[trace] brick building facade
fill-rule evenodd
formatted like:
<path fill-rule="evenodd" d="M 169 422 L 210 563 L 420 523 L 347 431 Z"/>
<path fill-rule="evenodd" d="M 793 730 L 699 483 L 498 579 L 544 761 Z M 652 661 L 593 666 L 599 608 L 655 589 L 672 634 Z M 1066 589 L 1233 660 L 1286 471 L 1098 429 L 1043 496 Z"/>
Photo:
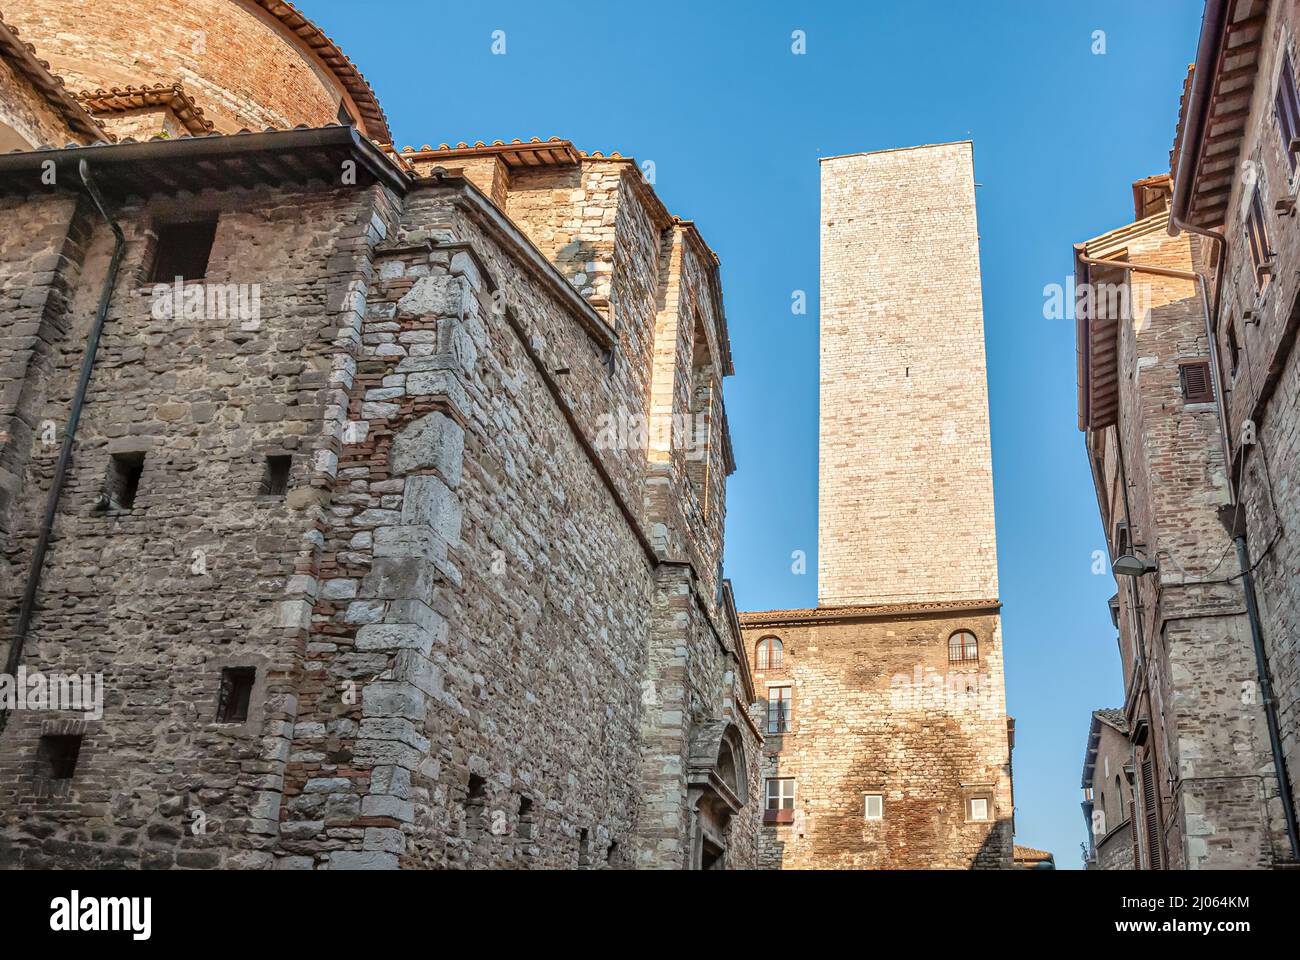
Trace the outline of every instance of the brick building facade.
<path fill-rule="evenodd" d="M 1207 3 L 1196 63 L 1184 86 L 1170 176 L 1161 175 L 1134 183 L 1135 222 L 1076 247 L 1076 281 L 1079 286 L 1080 414 L 1119 591 L 1113 602 L 1125 679 L 1125 718 L 1134 754 L 1139 819 L 1137 860 L 1143 868 L 1267 868 L 1297 862 L 1294 792 L 1298 744 L 1296 625 L 1300 604 L 1293 482 L 1300 460 L 1295 399 L 1300 375 L 1295 350 L 1297 269 L 1292 138 L 1300 113 L 1294 70 L 1295 4 L 1242 0 Z"/>
<path fill-rule="evenodd" d="M 94 4 L 32 0 L 0 32 L 0 133 L 21 147 L 0 161 L 0 525 L 0 639 L 9 672 L 103 676 L 103 710 L 5 709 L 0 737 L 0 865 L 320 868 L 513 867 L 747 867 L 757 865 L 761 736 L 747 712 L 755 692 L 720 559 L 731 453 L 721 386 L 732 369 L 716 259 L 693 224 L 669 215 L 630 158 L 583 153 L 561 140 L 393 151 L 376 99 L 345 56 L 291 7 L 269 0 Z"/>
<path fill-rule="evenodd" d="M 825 159 L 822 163 L 821 409 L 818 608 L 741 614 L 758 691 L 756 718 L 766 736 L 763 752 L 765 818 L 759 853 L 765 866 L 780 868 L 1005 868 L 1013 866 L 1012 724 L 1006 715 L 972 150 L 966 142 Z"/>

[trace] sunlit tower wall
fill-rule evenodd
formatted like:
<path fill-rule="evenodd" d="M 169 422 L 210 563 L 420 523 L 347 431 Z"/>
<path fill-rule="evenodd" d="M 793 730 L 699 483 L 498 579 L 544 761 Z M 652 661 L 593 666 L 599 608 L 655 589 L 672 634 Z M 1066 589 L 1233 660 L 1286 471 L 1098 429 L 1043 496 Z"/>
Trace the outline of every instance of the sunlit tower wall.
<path fill-rule="evenodd" d="M 819 497 L 819 606 L 991 600 L 998 596 L 990 434 L 972 145 L 969 141 L 826 158 L 821 162 L 821 311 Z"/>

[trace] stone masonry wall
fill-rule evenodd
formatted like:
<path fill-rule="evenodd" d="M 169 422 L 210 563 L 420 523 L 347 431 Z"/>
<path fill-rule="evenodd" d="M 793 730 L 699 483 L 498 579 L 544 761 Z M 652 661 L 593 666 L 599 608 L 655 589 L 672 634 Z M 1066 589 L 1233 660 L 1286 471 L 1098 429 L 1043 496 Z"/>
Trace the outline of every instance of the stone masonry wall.
<path fill-rule="evenodd" d="M 357 273 L 355 261 L 339 253 L 371 227 L 366 193 L 324 190 L 311 194 L 261 189 L 128 206 L 120 215 L 129 242 L 92 378 L 23 663 L 29 670 L 104 673 L 104 717 L 75 721 L 84 737 L 73 782 L 45 783 L 34 765 L 38 738 L 60 719 L 21 709 L 11 716 L 0 757 L 0 825 L 4 861 L 29 865 L 268 866 L 268 841 L 275 836 L 294 678 L 300 659 L 295 570 L 315 528 L 317 445 L 325 428 L 337 311 Z M 70 294 L 69 316 L 39 348 L 51 351 L 42 376 L 27 379 L 24 423 L 53 423 L 53 445 L 40 441 L 19 481 L 5 553 L 9 570 L 23 572 L 5 580 L 3 636 L 8 640 L 82 352 L 111 252 L 111 235 L 96 218 L 84 268 Z M 261 310 L 195 317 L 162 315 L 147 273 L 156 221 L 204 210 L 220 214 L 207 282 L 259 285 Z M 247 723 L 217 723 L 217 704 L 223 667 L 256 666 L 259 677 Z M 111 456 L 144 456 L 139 491 L 131 509 L 99 509 Z M 261 495 L 268 455 L 291 459 L 288 497 Z M 7 265 L 6 287 L 26 290 L 43 259 L 34 252 Z M 41 199 L 27 208 L 66 218 L 67 205 Z"/>
<path fill-rule="evenodd" d="M 1131 722 L 1150 716 L 1153 731 L 1136 761 L 1153 760 L 1157 774 L 1164 865 L 1171 868 L 1248 867 L 1273 863 L 1281 836 L 1276 781 L 1269 777 L 1269 750 L 1262 708 L 1254 692 L 1254 661 L 1235 553 L 1217 512 L 1229 498 L 1216 403 L 1187 403 L 1181 385 L 1180 364 L 1209 360 L 1202 305 L 1194 283 L 1137 271 L 1128 280 L 1134 319 L 1119 323 L 1119 432 L 1127 473 L 1132 544 L 1161 567 L 1156 575 L 1119 582 L 1120 620 L 1126 650 L 1144 649 L 1125 663 Z M 1122 255 L 1133 262 L 1189 271 L 1195 252 L 1187 237 L 1169 238 L 1161 215 L 1111 242 L 1091 241 L 1088 252 L 1095 257 Z M 1127 514 L 1120 483 L 1119 449 L 1093 438 L 1102 473 L 1114 490 L 1102 521 L 1112 539 Z M 1123 282 L 1123 275 L 1094 270 L 1094 282 Z"/>
<path fill-rule="evenodd" d="M 1274 202 L 1300 191 L 1300 177 L 1290 170 L 1273 111 L 1283 49 L 1289 52 L 1292 64 L 1300 62 L 1300 12 L 1294 3 L 1272 3 L 1268 7 L 1238 166 L 1255 177 L 1234 177 L 1223 230 L 1228 242 L 1223 295 L 1216 329 L 1234 466 L 1256 585 L 1287 770 L 1293 797 L 1300 796 L 1300 576 L 1300 496 L 1296 496 L 1296 478 L 1300 473 L 1300 352 L 1295 348 L 1300 325 L 1300 220 L 1293 212 L 1274 212 Z M 1268 241 L 1277 263 L 1265 284 L 1256 282 L 1245 232 L 1246 211 L 1255 182 L 1264 201 Z M 1228 340 L 1229 323 L 1233 324 L 1241 350 L 1234 372 Z"/>
<path fill-rule="evenodd" d="M 981 292 L 971 144 L 957 143 L 824 159 L 822 163 L 821 312 L 821 397 L 819 467 L 819 604 L 824 605 L 997 598 L 998 591 Z"/>
<path fill-rule="evenodd" d="M 36 147 L 42 145 L 62 145 L 80 140 L 79 136 L 72 133 L 64 117 L 57 113 L 44 98 L 37 93 L 26 79 L 18 76 L 7 61 L 0 59 L 0 125 L 8 125 L 25 141 L 25 145 L 9 143 L 0 138 L 0 149 L 4 152 L 15 149 Z"/>
<path fill-rule="evenodd" d="M 8 864 L 291 868 L 689 866 L 696 854 L 696 731 L 729 719 L 747 754 L 736 793 L 748 801 L 727 824 L 727 864 L 755 863 L 759 738 L 744 715 L 749 696 L 713 569 L 700 570 L 694 556 L 660 557 L 643 529 L 645 443 L 596 444 L 609 409 L 646 412 L 658 277 L 618 282 L 646 290 L 646 308 L 627 308 L 614 365 L 520 245 L 529 242 L 461 180 L 428 181 L 403 199 L 380 190 L 240 191 L 127 207 L 120 214 L 128 240 L 24 664 L 105 673 L 108 696 L 103 718 L 71 720 L 18 711 L 5 731 L 0 796 L 0 860 Z M 12 396 L 23 411 L 22 447 L 42 417 L 61 425 L 111 244 L 98 222 L 84 271 L 72 205 L 37 200 L 13 206 L 38 229 L 8 252 L 3 289 L 19 290 L 51 357 L 42 376 L 39 349 L 15 340 Z M 258 317 L 157 317 L 147 273 L 158 223 L 199 209 L 221 214 L 206 281 L 260 284 Z M 48 460 L 14 458 L 13 538 L 5 562 L 21 570 L 48 481 Z M 51 784 L 37 768 L 37 739 L 52 731 L 85 735 L 75 778 Z M 134 507 L 96 510 L 112 454 L 145 458 Z M 247 722 L 216 723 L 222 668 L 255 667 L 257 679 Z M 721 494 L 705 531 L 670 530 L 660 542 L 721 548 Z M 262 493 L 267 456 L 292 458 L 287 495 Z M 36 281 L 35 264 L 54 272 L 45 287 L 72 289 L 68 322 Z M 663 511 L 673 525 L 693 522 L 694 506 Z M 17 577 L 5 594 L 6 634 L 17 604 Z M 643 241 L 657 270 L 658 236 Z"/>
<path fill-rule="evenodd" d="M 999 619 L 995 613 L 964 616 L 930 615 L 818 622 L 795 619 L 760 622 L 764 615 L 743 615 L 745 644 L 752 658 L 759 639 L 777 636 L 784 646 L 781 667 L 754 672 L 759 694 L 753 713 L 764 733 L 763 776 L 795 778 L 794 821 L 789 824 L 763 824 L 760 843 L 761 866 L 782 869 L 947 868 L 954 869 L 1010 867 L 1012 855 L 1011 775 Z M 766 726 L 767 689 L 785 685 L 792 687 L 789 733 L 777 735 Z M 949 663 L 948 638 L 957 629 L 973 630 L 980 642 L 978 663 Z M 964 803 L 970 796 L 987 798 L 992 822 L 968 823 Z M 883 794 L 883 819 L 865 820 L 864 795 Z"/>

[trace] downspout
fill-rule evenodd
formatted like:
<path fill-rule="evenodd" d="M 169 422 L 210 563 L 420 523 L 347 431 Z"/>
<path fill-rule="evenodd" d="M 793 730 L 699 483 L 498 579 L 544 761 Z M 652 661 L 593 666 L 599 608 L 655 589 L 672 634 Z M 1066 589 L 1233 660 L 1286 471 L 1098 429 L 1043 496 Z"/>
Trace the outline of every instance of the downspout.
<path fill-rule="evenodd" d="M 11 676 L 16 675 L 32 619 L 46 555 L 67 474 L 77 429 L 95 362 L 97 349 L 125 251 L 126 241 L 120 226 L 108 211 L 103 199 L 90 174 L 89 164 L 84 159 L 79 162 L 78 171 L 88 194 L 115 237 L 115 245 L 102 289 L 94 322 L 88 336 L 78 381 L 46 505 L 45 512 L 34 550 L 16 626 L 6 662 L 6 673 Z M 0 711 L 0 733 L 7 725 L 10 711 Z"/>

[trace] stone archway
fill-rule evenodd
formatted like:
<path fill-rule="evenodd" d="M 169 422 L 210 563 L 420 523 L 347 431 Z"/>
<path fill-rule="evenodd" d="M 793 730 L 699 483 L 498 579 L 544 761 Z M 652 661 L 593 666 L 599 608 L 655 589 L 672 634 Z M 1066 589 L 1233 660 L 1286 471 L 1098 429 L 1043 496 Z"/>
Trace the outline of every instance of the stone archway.
<path fill-rule="evenodd" d="M 728 862 L 728 828 L 732 818 L 748 801 L 748 777 L 741 735 L 735 724 L 728 720 L 715 720 L 697 726 L 691 737 L 688 770 L 688 799 L 691 818 L 690 869 L 726 869 Z"/>

